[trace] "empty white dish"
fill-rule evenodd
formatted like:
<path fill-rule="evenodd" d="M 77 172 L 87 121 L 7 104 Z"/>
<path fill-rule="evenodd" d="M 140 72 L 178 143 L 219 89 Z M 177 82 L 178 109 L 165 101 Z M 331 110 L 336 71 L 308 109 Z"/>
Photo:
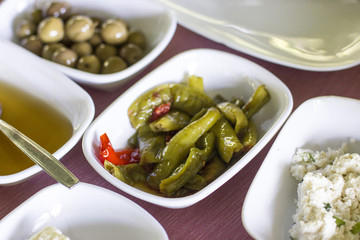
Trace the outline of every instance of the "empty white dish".
<path fill-rule="evenodd" d="M 105 90 L 112 90 L 123 83 L 128 79 L 134 76 L 142 70 L 154 60 L 166 47 L 172 38 L 176 28 L 176 19 L 172 12 L 156 2 L 144 0 L 134 0 L 130 1 L 122 0 L 109 0 L 103 1 L 89 0 L 68 0 L 67 2 L 72 6 L 72 12 L 86 13 L 103 18 L 115 17 L 119 17 L 125 20 L 132 29 L 142 31 L 147 39 L 147 47 L 145 51 L 145 55 L 141 60 L 122 71 L 110 74 L 93 74 L 68 67 L 43 59 L 42 60 L 51 66 L 58 69 L 77 82 L 89 86 Z M 12 1 L 3 1 L 0 5 L 0 38 L 6 39 L 17 43 L 19 41 L 14 35 L 16 24 L 29 13 L 36 6 L 42 6 L 50 1 L 43 0 L 14 0 Z"/>
<path fill-rule="evenodd" d="M 286 86 L 275 76 L 261 67 L 239 56 L 216 50 L 206 49 L 195 49 L 178 54 L 154 70 L 139 81 L 124 93 L 99 115 L 89 127 L 83 137 L 83 152 L 90 165 L 108 182 L 131 195 L 154 204 L 170 208 L 182 208 L 194 204 L 208 196 L 242 169 L 267 144 L 280 128 L 292 110 L 293 102 L 292 95 Z M 127 144 L 127 140 L 135 131 L 131 126 L 127 114 L 127 110 L 130 104 L 141 94 L 159 84 L 182 81 L 186 75 L 197 75 L 204 79 L 205 92 L 213 98 L 217 93 L 227 97 L 243 97 L 247 100 L 259 85 L 265 84 L 272 98 L 253 118 L 257 128 L 259 140 L 255 146 L 244 156 L 214 181 L 201 190 L 189 196 L 178 198 L 170 198 L 154 195 L 135 188 L 117 179 L 104 169 L 97 155 L 101 134 L 107 133 L 114 147 L 118 149 L 124 148 Z"/>
<path fill-rule="evenodd" d="M 359 36 L 360 28 L 360 5 L 359 1 L 351 0 L 330 1 L 326 0 L 305 0 L 301 1 L 293 0 L 270 0 L 264 1 L 230 0 L 225 1 L 209 0 L 198 1 L 186 0 L 157 0 L 173 10 L 180 24 L 204 36 L 234 49 L 268 61 L 296 68 L 317 71 L 327 71 L 348 68 L 360 64 Z"/>
<path fill-rule="evenodd" d="M 247 230 L 255 239 L 262 240 L 286 240 L 290 239 L 289 230 L 293 224 L 292 216 L 296 210 L 296 205 L 294 201 L 297 197 L 297 186 L 298 182 L 290 175 L 290 166 L 293 162 L 293 156 L 298 148 L 311 149 L 315 151 L 321 150 L 325 151 L 329 148 L 336 149 L 341 147 L 344 142 L 348 144 L 350 152 L 355 152 L 360 153 L 360 126 L 358 120 L 360 116 L 360 100 L 334 96 L 323 96 L 308 100 L 299 106 L 289 118 L 283 127 L 256 175 L 250 187 L 244 202 L 242 213 L 242 218 L 244 226 Z"/>
<path fill-rule="evenodd" d="M 33 235 L 46 227 L 55 227 L 72 240 L 81 239 L 96 240 L 100 239 L 113 240 L 121 238 L 123 239 L 136 240 L 146 239 L 153 240 L 167 240 L 168 236 L 160 223 L 145 210 L 135 203 L 124 197 L 112 191 L 93 185 L 85 183 L 79 183 L 70 190 L 60 184 L 55 184 L 45 188 L 37 193 L 11 212 L 0 221 L 1 238 L 10 240 L 23 239 L 28 239 Z"/>

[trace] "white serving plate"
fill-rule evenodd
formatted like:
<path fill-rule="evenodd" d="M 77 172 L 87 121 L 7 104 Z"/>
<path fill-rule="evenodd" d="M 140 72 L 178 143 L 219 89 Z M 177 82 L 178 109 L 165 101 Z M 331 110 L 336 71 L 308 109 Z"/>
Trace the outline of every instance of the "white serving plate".
<path fill-rule="evenodd" d="M 295 214 L 296 208 L 294 201 L 297 197 L 297 181 L 291 177 L 289 170 L 292 162 L 292 158 L 297 148 L 309 148 L 315 150 L 322 150 L 326 151 L 328 147 L 333 148 L 339 148 L 343 142 L 348 143 L 350 151 L 360 153 L 360 127 L 358 119 L 360 118 L 360 101 L 358 100 L 341 97 L 331 96 L 323 96 L 308 100 L 298 107 L 290 117 L 283 127 L 255 177 L 250 187 L 244 202 L 242 213 L 243 224 L 251 236 L 259 240 L 290 240 L 288 232 L 293 223 L 291 216 Z M 358 142 L 351 142 L 355 139 Z"/>
<path fill-rule="evenodd" d="M 43 64 L 41 60 L 28 51 L 11 42 L 0 39 L 0 81 L 10 84 L 24 91 L 46 103 L 52 106 L 69 119 L 73 127 L 73 135 L 66 143 L 53 154 L 58 159 L 62 158 L 80 139 L 88 126 L 93 119 L 95 111 L 94 104 L 90 96 L 84 90 L 71 80 L 60 72 L 54 69 L 50 68 Z M 0 185 L 6 185 L 18 183 L 25 180 L 34 175 L 42 170 L 37 164 L 20 172 L 9 175 L 0 176 Z M 6 106 L 3 106 L 3 111 L 6 111 Z"/>
<path fill-rule="evenodd" d="M 140 80 L 117 99 L 90 125 L 83 137 L 83 151 L 90 165 L 107 181 L 122 190 L 140 199 L 162 206 L 170 208 L 182 208 L 192 205 L 208 196 L 238 172 L 267 144 L 280 128 L 292 110 L 293 102 L 292 95 L 286 86 L 275 76 L 261 67 L 241 57 L 220 51 L 208 49 L 194 49 L 177 55 L 166 62 Z M 107 133 L 115 148 L 125 148 L 127 140 L 135 131 L 130 125 L 127 114 L 127 110 L 130 104 L 141 94 L 155 86 L 164 83 L 181 82 L 187 74 L 193 74 L 203 77 L 206 93 L 213 97 L 217 94 L 221 94 L 226 97 L 238 97 L 243 96 L 247 100 L 259 85 L 265 84 L 271 95 L 271 100 L 253 118 L 257 126 L 259 140 L 255 147 L 217 179 L 200 191 L 190 196 L 179 198 L 169 198 L 153 195 L 137 189 L 126 184 L 117 179 L 105 170 L 98 158 L 99 137 L 102 133 Z"/>
<path fill-rule="evenodd" d="M 147 39 L 148 45 L 145 56 L 136 63 L 124 70 L 117 73 L 109 74 L 95 74 L 89 73 L 68 67 L 43 59 L 42 60 L 51 66 L 58 69 L 74 80 L 81 84 L 104 90 L 112 90 L 137 74 L 147 66 L 165 49 L 172 38 L 175 31 L 177 22 L 175 16 L 167 9 L 163 6 L 153 1 L 143 0 L 134 0 L 130 1 L 124 0 L 108 0 L 104 1 L 90 0 L 66 0 L 72 7 L 72 12 L 88 13 L 94 16 L 98 16 L 104 18 L 115 17 L 119 17 L 125 20 L 132 29 L 142 31 Z M 14 30 L 17 22 L 24 17 L 24 13 L 30 13 L 34 6 L 43 6 L 50 1 L 44 0 L 15 0 L 9 1 L 7 0 L 0 3 L 0 38 L 6 39 L 17 43 L 18 41 L 14 35 Z"/>
<path fill-rule="evenodd" d="M 110 240 L 120 239 L 137 240 L 147 239 L 152 240 L 167 240 L 168 236 L 160 223 L 145 210 L 135 203 L 124 197 L 112 191 L 93 185 L 85 183 L 79 183 L 74 188 L 69 189 L 59 184 L 52 185 L 40 191 L 26 201 L 2 219 L 0 223 L 1 239 L 13 240 L 24 239 L 28 239 L 34 234 L 49 226 L 55 227 L 72 240 L 80 239 L 95 240 L 103 239 Z"/>
<path fill-rule="evenodd" d="M 269 0 L 265 1 L 231 0 L 224 1 L 212 0 L 193 1 L 189 0 L 157 0 L 173 10 L 180 24 L 208 38 L 250 55 L 278 64 L 301 69 L 317 71 L 329 71 L 348 68 L 360 64 L 360 39 L 359 35 L 360 29 L 360 2 L 356 0 L 340 0 L 336 1 L 322 0 L 315 1 L 311 0 Z"/>

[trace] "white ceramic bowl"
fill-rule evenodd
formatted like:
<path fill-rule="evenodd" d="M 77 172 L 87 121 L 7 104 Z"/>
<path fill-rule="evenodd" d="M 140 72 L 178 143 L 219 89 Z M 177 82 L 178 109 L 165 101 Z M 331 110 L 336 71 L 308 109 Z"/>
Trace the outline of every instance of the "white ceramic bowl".
<path fill-rule="evenodd" d="M 55 184 L 40 191 L 26 201 L 0 221 L 1 239 L 29 239 L 32 235 L 46 227 L 51 226 L 56 228 L 71 239 L 81 239 L 96 240 L 103 239 L 110 240 L 120 239 L 139 240 L 145 239 L 154 240 L 167 240 L 168 236 L 160 223 L 145 210 L 135 203 L 124 197 L 109 190 L 97 186 L 84 183 L 79 183 L 70 190 L 59 184 Z"/>
<path fill-rule="evenodd" d="M 71 5 L 74 12 L 88 13 L 94 16 L 105 17 L 121 17 L 127 22 L 132 29 L 142 31 L 147 38 L 148 44 L 146 51 L 146 55 L 136 63 L 124 70 L 117 73 L 109 74 L 95 74 L 89 73 L 68 67 L 43 59 L 43 61 L 60 70 L 74 80 L 82 84 L 105 90 L 111 90 L 120 85 L 126 80 L 134 76 L 142 70 L 156 58 L 166 47 L 172 38 L 176 28 L 176 20 L 173 14 L 161 5 L 154 1 L 140 0 L 134 0 L 130 1 L 124 0 L 107 0 L 103 1 L 91 0 L 66 0 Z M 31 10 L 35 6 L 42 6 L 49 1 L 43 0 L 13 0 L 11 1 L 3 1 L 0 5 L 0 38 L 6 39 L 15 42 L 19 42 L 14 35 L 15 25 L 23 15 Z"/>
<path fill-rule="evenodd" d="M 333 148 L 339 148 L 343 142 L 349 143 L 349 151 L 360 153 L 360 127 L 359 123 L 360 113 L 360 101 L 358 100 L 341 97 L 331 96 L 324 96 L 311 99 L 305 102 L 296 109 L 285 124 L 274 143 L 254 179 L 245 198 L 242 215 L 243 223 L 250 235 L 259 240 L 286 240 L 290 239 L 288 232 L 293 223 L 291 216 L 295 214 L 296 208 L 294 201 L 297 197 L 297 181 L 291 177 L 289 170 L 292 162 L 292 158 L 297 148 L 309 148 L 315 150 L 327 150 L 328 147 Z M 356 139 L 358 142 L 352 143 L 351 139 Z"/>
<path fill-rule="evenodd" d="M 295 0 L 273 0 L 252 2 L 237 0 L 228 0 L 224 1 L 214 0 L 207 0 L 205 5 L 203 1 L 183 0 L 157 0 L 173 10 L 180 24 L 203 36 L 226 45 L 234 49 L 274 63 L 296 68 L 314 71 L 331 71 L 353 67 L 360 64 L 359 38 L 354 37 L 354 32 L 358 33 L 360 29 L 358 22 L 360 21 L 360 5 L 358 1 L 336 1 L 320 0 L 316 1 L 310 0 L 299 1 Z M 253 16 L 262 16 L 260 20 Z M 322 6 L 326 4 L 326 11 Z"/>
<path fill-rule="evenodd" d="M 268 71 L 253 63 L 238 56 L 216 50 L 204 49 L 195 49 L 177 55 L 150 73 L 133 86 L 116 100 L 90 125 L 83 138 L 83 149 L 85 156 L 93 168 L 106 180 L 120 189 L 136 197 L 161 206 L 172 208 L 180 208 L 189 206 L 201 200 L 213 192 L 233 176 L 249 162 L 270 140 L 276 133 L 289 115 L 293 105 L 292 96 L 287 87 L 276 77 Z M 130 125 L 127 115 L 127 110 L 129 106 L 139 95 L 157 85 L 165 83 L 182 81 L 187 74 L 193 74 L 203 77 L 206 93 L 213 97 L 218 94 L 229 97 L 233 96 L 238 97 L 244 96 L 247 100 L 259 84 L 265 84 L 271 95 L 271 99 L 253 118 L 257 126 L 259 140 L 256 146 L 217 179 L 200 191 L 190 196 L 179 198 L 168 198 L 153 195 L 137 189 L 126 184 L 117 179 L 105 170 L 98 158 L 99 137 L 102 133 L 107 133 L 115 148 L 126 147 L 127 139 L 135 132 Z"/>
<path fill-rule="evenodd" d="M 10 84 L 30 94 L 51 105 L 69 119 L 73 127 L 73 133 L 70 139 L 60 148 L 53 154 L 58 160 L 62 157 L 79 141 L 86 129 L 94 117 L 94 104 L 90 96 L 74 82 L 60 72 L 54 69 L 46 67 L 46 65 L 42 64 L 41 60 L 28 51 L 8 41 L 0 40 L 0 81 Z M 0 185 L 6 185 L 20 182 L 28 178 L 42 170 L 39 166 L 35 165 L 20 172 L 9 175 L 0 176 Z"/>

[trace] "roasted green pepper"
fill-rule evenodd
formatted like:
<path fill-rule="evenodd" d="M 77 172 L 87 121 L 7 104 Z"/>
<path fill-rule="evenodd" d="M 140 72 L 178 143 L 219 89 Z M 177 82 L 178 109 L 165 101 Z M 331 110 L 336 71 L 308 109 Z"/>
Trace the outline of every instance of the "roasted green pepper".
<path fill-rule="evenodd" d="M 206 179 L 202 176 L 198 174 L 197 174 L 187 182 L 184 186 L 186 188 L 192 190 L 196 190 L 196 191 L 200 190 L 205 187 L 207 183 L 206 184 Z"/>
<path fill-rule="evenodd" d="M 227 120 L 231 121 L 230 122 L 234 127 L 235 133 L 238 134 L 240 133 L 240 129 L 241 130 L 248 125 L 248 121 L 245 115 L 241 109 L 236 105 L 232 103 L 228 102 L 225 102 L 217 104 L 217 106 L 221 111 Z"/>
<path fill-rule="evenodd" d="M 140 164 L 136 163 L 129 164 L 125 165 L 115 165 L 109 162 L 110 161 L 105 161 L 104 164 L 105 169 L 111 173 L 114 176 L 120 180 L 130 185 L 133 185 L 139 182 L 145 182 L 147 178 L 147 172 Z"/>
<path fill-rule="evenodd" d="M 207 163 L 204 168 L 203 168 L 199 174 L 201 176 L 205 178 L 206 184 L 208 184 L 214 180 L 224 172 L 226 168 L 226 164 L 225 163 L 219 156 L 215 155 L 207 162 Z"/>
<path fill-rule="evenodd" d="M 139 147 L 138 136 L 138 132 L 135 132 L 134 134 L 130 136 L 127 142 L 129 147 L 134 149 Z"/>
<path fill-rule="evenodd" d="M 204 92 L 204 88 L 203 79 L 204 78 L 200 77 L 194 75 L 190 75 L 186 80 L 187 81 L 187 85 L 201 92 Z"/>
<path fill-rule="evenodd" d="M 265 85 L 260 85 L 245 104 L 242 109 L 248 119 L 249 119 L 265 105 L 270 99 L 270 95 L 266 88 L 265 89 Z"/>
<path fill-rule="evenodd" d="M 152 131 L 148 124 L 145 124 L 138 129 L 138 136 L 139 148 L 141 153 L 140 162 L 141 165 L 145 165 L 151 163 L 155 163 L 159 161 L 159 158 L 156 156 L 162 151 L 166 144 L 165 135 L 161 133 L 156 133 Z"/>
<path fill-rule="evenodd" d="M 143 125 L 147 123 L 152 115 L 153 109 L 158 106 L 164 103 L 168 103 L 172 101 L 172 97 L 170 89 L 173 84 L 163 84 L 152 89 L 146 92 L 140 96 L 132 103 L 128 109 L 128 115 L 131 125 L 136 129 Z"/>
<path fill-rule="evenodd" d="M 154 109 L 161 104 L 165 104 L 172 103 L 172 107 L 176 108 L 193 115 L 203 108 L 214 106 L 216 105 L 212 98 L 192 87 L 181 84 L 163 84 L 152 89 L 143 94 L 139 97 L 132 103 L 128 109 L 128 115 L 132 126 L 136 129 L 143 125 L 147 123 L 152 115 Z"/>
<path fill-rule="evenodd" d="M 232 157 L 234 153 L 235 153 L 239 152 L 242 148 L 243 147 L 234 130 L 229 122 L 226 118 L 223 117 L 222 116 L 212 128 L 211 131 L 215 133 L 216 139 L 216 145 L 218 153 L 225 162 L 228 163 Z"/>
<path fill-rule="evenodd" d="M 240 98 L 238 98 L 232 97 L 230 100 L 230 102 L 234 104 L 240 108 L 242 108 L 245 104 L 244 100 Z"/>
<path fill-rule="evenodd" d="M 171 87 L 171 91 L 173 98 L 172 107 L 179 109 L 193 116 L 194 115 L 203 108 L 208 108 L 214 106 L 215 106 L 215 104 L 214 100 L 204 93 L 200 92 L 197 90 L 191 87 L 179 84 L 176 84 Z"/>
<path fill-rule="evenodd" d="M 190 149 L 194 146 L 198 139 L 211 128 L 212 128 L 219 119 L 221 115 L 220 111 L 216 108 L 213 107 L 208 109 L 205 115 L 195 121 L 191 123 L 181 130 L 174 135 L 169 142 L 162 152 L 161 157 L 161 161 L 155 167 L 153 171 L 150 175 L 148 181 L 151 187 L 158 189 L 161 181 L 171 175 L 174 170 L 183 162 L 184 162 L 189 153 Z"/>
<path fill-rule="evenodd" d="M 207 111 L 209 109 L 205 108 L 203 108 L 191 118 L 190 122 L 192 122 L 198 119 L 204 115 Z"/>
<path fill-rule="evenodd" d="M 213 133 L 209 132 L 202 136 L 199 140 L 200 143 L 197 146 L 190 149 L 190 152 L 185 163 L 180 165 L 174 172 L 171 176 L 161 181 L 160 186 L 160 192 L 170 197 L 174 192 L 182 187 L 199 172 L 202 167 L 203 167 L 210 156 L 214 149 L 215 141 L 215 137 Z"/>
<path fill-rule="evenodd" d="M 149 126 L 153 132 L 167 132 L 172 131 L 179 130 L 185 127 L 190 121 L 191 116 L 188 114 L 184 112 L 177 110 L 172 110 L 166 114 L 165 115 L 150 123 Z"/>
<path fill-rule="evenodd" d="M 256 143 L 257 141 L 257 132 L 256 127 L 253 121 L 249 119 L 249 123 L 241 139 L 242 145 L 243 143 L 243 149 L 241 149 L 245 152 L 249 151 Z"/>
<path fill-rule="evenodd" d="M 225 97 L 220 94 L 216 94 L 218 95 L 214 95 L 216 96 L 213 98 L 216 103 L 218 104 L 223 102 L 227 102 L 228 101 Z"/>

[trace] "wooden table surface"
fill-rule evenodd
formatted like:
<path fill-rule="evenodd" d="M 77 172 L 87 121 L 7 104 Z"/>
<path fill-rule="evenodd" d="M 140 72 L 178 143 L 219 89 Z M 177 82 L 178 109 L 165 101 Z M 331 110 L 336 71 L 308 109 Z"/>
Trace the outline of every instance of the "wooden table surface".
<path fill-rule="evenodd" d="M 276 136 L 275 136 L 255 158 L 229 181 L 205 199 L 190 207 L 182 209 L 168 209 L 151 204 L 128 195 L 108 183 L 94 171 L 85 158 L 79 141 L 75 147 L 60 160 L 83 182 L 94 184 L 114 191 L 132 200 L 144 208 L 160 222 L 171 240 L 196 239 L 212 240 L 237 239 L 252 239 L 243 226 L 241 216 L 243 201 L 254 177 L 267 154 Z M 317 96 L 328 95 L 336 95 L 360 99 L 360 66 L 353 67 L 345 70 L 326 72 L 317 72 L 294 69 L 261 60 L 234 50 L 205 38 L 183 27 L 178 24 L 174 37 L 163 53 L 139 75 L 135 77 L 118 89 L 112 92 L 105 92 L 85 87 L 84 88 L 91 96 L 95 104 L 95 118 L 112 102 L 132 85 L 152 70 L 176 54 L 193 48 L 210 48 L 232 53 L 250 60 L 270 71 L 285 83 L 293 94 L 294 106 L 293 110 L 306 100 Z M 0 219 L 1 219 L 34 194 L 45 187 L 56 182 L 45 173 L 41 172 L 25 182 L 16 185 L 0 187 Z"/>

